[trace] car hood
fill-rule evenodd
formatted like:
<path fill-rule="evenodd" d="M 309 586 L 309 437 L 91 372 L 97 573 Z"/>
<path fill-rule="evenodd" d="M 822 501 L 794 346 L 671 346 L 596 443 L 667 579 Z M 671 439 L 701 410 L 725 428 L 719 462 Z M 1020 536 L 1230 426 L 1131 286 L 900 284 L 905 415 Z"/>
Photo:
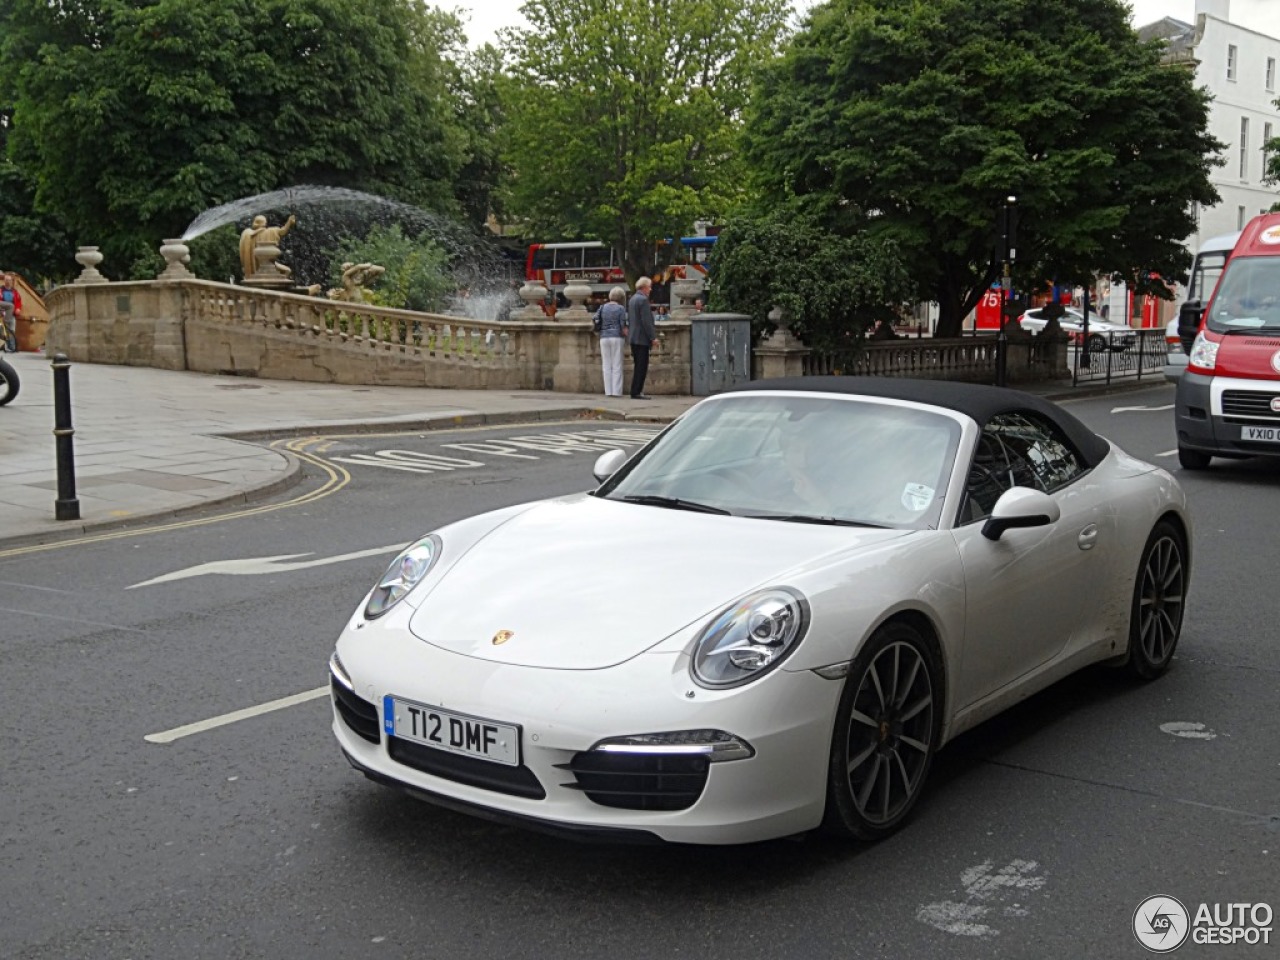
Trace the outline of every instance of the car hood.
<path fill-rule="evenodd" d="M 826 526 L 703 514 L 581 496 L 543 502 L 491 530 L 442 571 L 410 618 L 411 633 L 432 645 L 478 659 L 530 667 L 585 670 L 609 667 L 638 655 L 693 622 L 706 618 L 752 587 L 770 585 L 794 566 L 836 552 L 846 555 L 907 534 L 911 531 Z M 442 557 L 448 563 L 449 539 L 445 530 Z"/>

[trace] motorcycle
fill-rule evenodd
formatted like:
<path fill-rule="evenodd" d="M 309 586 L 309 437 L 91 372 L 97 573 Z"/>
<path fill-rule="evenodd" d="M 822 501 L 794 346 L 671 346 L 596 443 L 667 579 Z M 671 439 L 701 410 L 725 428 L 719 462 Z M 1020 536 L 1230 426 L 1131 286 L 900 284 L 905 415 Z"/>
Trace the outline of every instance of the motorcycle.
<path fill-rule="evenodd" d="M 0 406 L 4 406 L 17 396 L 20 388 L 20 381 L 16 370 L 5 360 L 3 355 L 7 348 L 8 335 L 9 331 L 5 329 L 3 317 L 0 317 Z"/>

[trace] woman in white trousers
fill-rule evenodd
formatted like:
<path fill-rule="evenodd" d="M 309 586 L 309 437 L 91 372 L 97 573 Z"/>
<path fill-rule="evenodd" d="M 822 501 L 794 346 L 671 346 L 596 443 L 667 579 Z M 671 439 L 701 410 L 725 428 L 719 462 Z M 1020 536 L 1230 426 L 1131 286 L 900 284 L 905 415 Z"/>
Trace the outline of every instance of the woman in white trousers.
<path fill-rule="evenodd" d="M 614 287 L 609 293 L 608 301 L 599 308 L 593 320 L 593 325 L 600 338 L 600 348 L 605 396 L 610 397 L 621 397 L 623 388 L 623 364 L 624 348 L 627 338 L 626 290 L 622 287 Z"/>

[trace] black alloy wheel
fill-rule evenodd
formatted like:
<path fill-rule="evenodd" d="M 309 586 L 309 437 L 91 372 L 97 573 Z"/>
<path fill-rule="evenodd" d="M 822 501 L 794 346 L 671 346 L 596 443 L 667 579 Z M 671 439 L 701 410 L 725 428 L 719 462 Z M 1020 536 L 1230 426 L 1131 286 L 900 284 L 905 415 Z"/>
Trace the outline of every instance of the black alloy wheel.
<path fill-rule="evenodd" d="M 934 650 L 913 627 L 903 622 L 891 622 L 878 629 L 852 664 L 838 708 L 829 762 L 828 793 L 823 828 L 837 835 L 871 841 L 890 835 L 904 822 L 920 796 L 940 737 L 942 716 L 941 673 Z"/>
<path fill-rule="evenodd" d="M 1143 552 L 1138 571 L 1131 616 L 1128 666 L 1129 672 L 1141 680 L 1152 680 L 1164 673 L 1171 661 L 1180 635 L 1188 586 L 1188 573 L 1185 544 L 1181 534 L 1169 521 L 1162 521 L 1154 527 Z"/>

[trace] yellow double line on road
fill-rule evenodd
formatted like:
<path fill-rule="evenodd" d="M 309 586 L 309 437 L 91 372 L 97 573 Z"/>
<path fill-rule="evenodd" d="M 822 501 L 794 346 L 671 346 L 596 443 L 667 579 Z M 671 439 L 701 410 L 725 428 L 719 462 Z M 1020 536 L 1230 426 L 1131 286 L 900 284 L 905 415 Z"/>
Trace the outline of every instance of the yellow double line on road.
<path fill-rule="evenodd" d="M 322 458 L 307 448 L 318 444 L 320 450 L 327 450 L 334 438 L 323 435 L 276 441 L 269 445 L 274 449 L 282 448 L 298 459 L 316 467 L 326 475 L 326 479 L 320 487 L 289 500 L 211 516 L 157 525 L 111 531 L 43 544 L 0 550 L 0 559 L 26 555 L 64 548 L 190 528 L 267 513 L 313 502 L 336 493 L 350 482 L 351 476 L 348 471 Z"/>

